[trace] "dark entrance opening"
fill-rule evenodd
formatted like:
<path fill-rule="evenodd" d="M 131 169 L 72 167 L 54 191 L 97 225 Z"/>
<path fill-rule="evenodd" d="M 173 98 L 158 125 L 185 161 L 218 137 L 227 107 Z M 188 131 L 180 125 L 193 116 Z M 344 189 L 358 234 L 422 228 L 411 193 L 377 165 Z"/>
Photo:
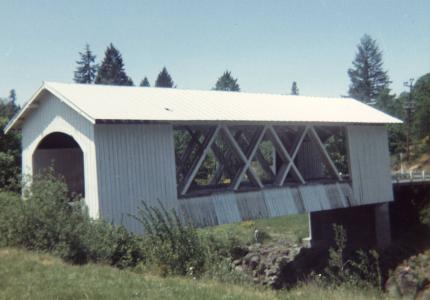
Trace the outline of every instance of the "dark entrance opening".
<path fill-rule="evenodd" d="M 55 132 L 48 135 L 40 142 L 33 155 L 33 175 L 41 174 L 50 168 L 53 168 L 54 173 L 64 178 L 71 195 L 80 195 L 81 197 L 85 197 L 84 177 L 84 167 L 83 154 L 82 150 L 76 141 L 69 135 L 59 132 Z"/>

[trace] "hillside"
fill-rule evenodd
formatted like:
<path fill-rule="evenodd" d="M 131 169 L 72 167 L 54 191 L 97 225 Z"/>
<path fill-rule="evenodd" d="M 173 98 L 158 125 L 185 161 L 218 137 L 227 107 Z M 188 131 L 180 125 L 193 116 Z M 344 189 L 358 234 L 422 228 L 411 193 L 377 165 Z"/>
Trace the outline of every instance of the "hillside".
<path fill-rule="evenodd" d="M 373 290 L 358 290 L 341 288 L 335 289 L 321 289 L 310 285 L 304 286 L 288 291 L 276 292 L 246 285 L 235 285 L 208 280 L 179 277 L 173 277 L 163 278 L 131 271 L 121 270 L 107 266 L 90 264 L 82 266 L 72 266 L 50 255 L 36 254 L 26 251 L 7 248 L 2 248 L 0 252 L 0 299 L 173 299 L 203 299 L 207 300 L 218 299 L 263 299 L 267 300 L 276 299 L 379 299 L 377 300 L 388 299 L 378 292 Z"/>

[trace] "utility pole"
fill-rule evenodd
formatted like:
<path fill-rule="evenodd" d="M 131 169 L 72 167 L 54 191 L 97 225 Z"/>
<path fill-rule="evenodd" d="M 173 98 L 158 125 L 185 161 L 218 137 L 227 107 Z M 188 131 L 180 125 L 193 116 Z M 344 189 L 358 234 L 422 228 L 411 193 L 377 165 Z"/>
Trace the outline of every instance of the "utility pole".
<path fill-rule="evenodd" d="M 412 114 L 415 108 L 415 104 L 412 98 L 412 95 L 414 79 L 412 77 L 408 82 L 404 82 L 404 86 L 409 88 L 409 95 L 407 100 L 404 104 L 404 108 L 406 115 L 406 127 L 407 125 L 406 132 L 406 159 L 407 163 L 409 163 L 410 157 L 410 135 L 412 119 Z"/>

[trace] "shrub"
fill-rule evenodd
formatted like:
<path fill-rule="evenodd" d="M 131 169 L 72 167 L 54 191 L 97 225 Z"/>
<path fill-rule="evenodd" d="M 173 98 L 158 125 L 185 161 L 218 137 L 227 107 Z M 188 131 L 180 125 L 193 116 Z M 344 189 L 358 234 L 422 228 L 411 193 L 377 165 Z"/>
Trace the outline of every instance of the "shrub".
<path fill-rule="evenodd" d="M 194 275 L 198 275 L 202 273 L 204 268 L 207 253 L 202 241 L 196 230 L 191 224 L 180 219 L 177 213 L 173 209 L 170 213 L 159 201 L 159 208 L 155 207 L 150 207 L 143 202 L 143 207 L 139 209 L 139 216 L 134 216 L 142 225 L 144 229 L 145 252 L 147 253 L 149 262 L 162 275 L 172 274 L 179 275 L 184 275 L 189 274 Z"/>
<path fill-rule="evenodd" d="M 91 222 L 84 234 L 82 239 L 87 251 L 87 258 L 89 261 L 106 263 L 120 268 L 133 267 L 144 260 L 145 256 L 143 251 L 142 238 L 127 231 L 124 227 L 110 224 L 103 220 L 97 220 Z"/>
<path fill-rule="evenodd" d="M 0 247 L 11 246 L 18 246 L 22 228 L 19 225 L 23 223 L 22 207 L 22 203 L 19 195 L 15 194 L 11 192 L 0 192 Z"/>
<path fill-rule="evenodd" d="M 382 277 L 379 262 L 379 255 L 374 249 L 367 252 L 360 250 L 356 251 L 351 257 L 347 258 L 345 251 L 347 240 L 347 235 L 345 230 L 341 225 L 333 224 L 333 228 L 335 237 L 335 247 L 331 247 L 329 250 L 329 259 L 327 268 L 325 269 L 325 273 L 328 283 L 336 285 L 340 285 L 344 284 L 352 286 L 364 287 L 366 288 L 371 286 L 381 288 L 382 286 Z"/>
<path fill-rule="evenodd" d="M 56 178 L 53 172 L 49 171 L 42 176 L 36 176 L 29 187 L 25 192 L 23 201 L 16 195 L 9 193 L 0 193 L 0 200 L 0 246 L 8 246 L 23 247 L 27 249 L 52 253 L 70 262 L 80 264 L 90 261 L 107 263 L 115 266 L 122 267 L 134 266 L 144 258 L 141 248 L 141 238 L 129 233 L 121 226 L 112 225 L 106 222 L 89 218 L 85 208 L 77 199 L 70 198 L 66 184 L 60 179 Z"/>

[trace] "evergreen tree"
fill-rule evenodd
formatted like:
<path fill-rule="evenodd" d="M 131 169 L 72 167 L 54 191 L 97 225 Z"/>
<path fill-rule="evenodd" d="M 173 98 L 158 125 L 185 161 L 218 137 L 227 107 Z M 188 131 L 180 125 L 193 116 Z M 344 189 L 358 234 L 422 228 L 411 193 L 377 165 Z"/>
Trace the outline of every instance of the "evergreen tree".
<path fill-rule="evenodd" d="M 376 100 L 379 94 L 389 86 L 389 78 L 387 72 L 383 70 L 382 52 L 379 49 L 375 41 L 369 35 L 365 34 L 361 39 L 359 45 L 357 46 L 358 50 L 354 61 L 352 63 L 354 67 L 347 71 L 351 81 L 349 88 L 349 95 L 353 98 L 357 99 L 366 103 Z"/>
<path fill-rule="evenodd" d="M 150 87 L 150 85 L 149 81 L 147 77 L 143 77 L 145 78 L 140 82 L 140 86 L 143 87 Z"/>
<path fill-rule="evenodd" d="M 291 95 L 299 95 L 299 89 L 298 89 L 296 81 L 293 81 L 291 89 Z"/>
<path fill-rule="evenodd" d="M 9 100 L 13 106 L 16 106 L 16 99 L 17 101 L 16 93 L 15 89 L 11 89 L 10 92 L 9 96 Z"/>
<path fill-rule="evenodd" d="M 416 104 L 416 107 L 414 117 L 414 133 L 416 138 L 425 140 L 428 146 L 430 146 L 430 72 L 420 77 L 416 82 L 413 88 L 411 97 Z"/>
<path fill-rule="evenodd" d="M 171 77 L 166 68 L 167 67 L 163 67 L 162 71 L 159 73 L 157 78 L 155 82 L 155 87 L 157 87 L 172 88 L 174 85 L 174 83 Z"/>
<path fill-rule="evenodd" d="M 229 91 L 240 91 L 240 88 L 238 83 L 238 79 L 233 78 L 230 71 L 226 70 L 221 77 L 219 77 L 215 85 L 214 90 Z"/>
<path fill-rule="evenodd" d="M 398 118 L 403 119 L 405 115 L 404 112 L 404 105 L 406 97 L 404 93 L 397 97 L 397 99 L 395 95 L 391 94 L 388 88 L 380 92 L 380 93 L 376 99 L 375 107 L 385 112 Z M 406 128 L 401 124 L 391 124 L 387 126 L 388 128 L 388 132 L 389 150 L 391 154 L 398 154 L 406 151 Z"/>
<path fill-rule="evenodd" d="M 0 98 L 0 190 L 5 189 L 11 190 L 18 192 L 20 188 L 19 185 L 19 180 L 21 161 L 21 142 L 20 133 L 14 130 L 10 132 L 6 135 L 4 132 L 4 128 L 14 115 L 18 112 L 19 108 L 16 104 L 16 94 L 11 92 L 9 99 L 5 98 L 5 99 Z"/>
<path fill-rule="evenodd" d="M 97 65 L 95 64 L 95 60 L 96 56 L 92 54 L 92 53 L 88 44 L 86 44 L 84 52 L 79 52 L 80 60 L 76 62 L 78 66 L 74 74 L 74 81 L 77 83 L 84 83 L 89 84 L 93 83 L 96 77 L 97 69 Z"/>
<path fill-rule="evenodd" d="M 122 57 L 119 51 L 111 44 L 107 48 L 105 52 L 105 56 L 98 71 L 95 81 L 96 84 L 117 85 L 124 85 L 129 86 L 133 85 L 132 79 L 126 74 Z"/>

